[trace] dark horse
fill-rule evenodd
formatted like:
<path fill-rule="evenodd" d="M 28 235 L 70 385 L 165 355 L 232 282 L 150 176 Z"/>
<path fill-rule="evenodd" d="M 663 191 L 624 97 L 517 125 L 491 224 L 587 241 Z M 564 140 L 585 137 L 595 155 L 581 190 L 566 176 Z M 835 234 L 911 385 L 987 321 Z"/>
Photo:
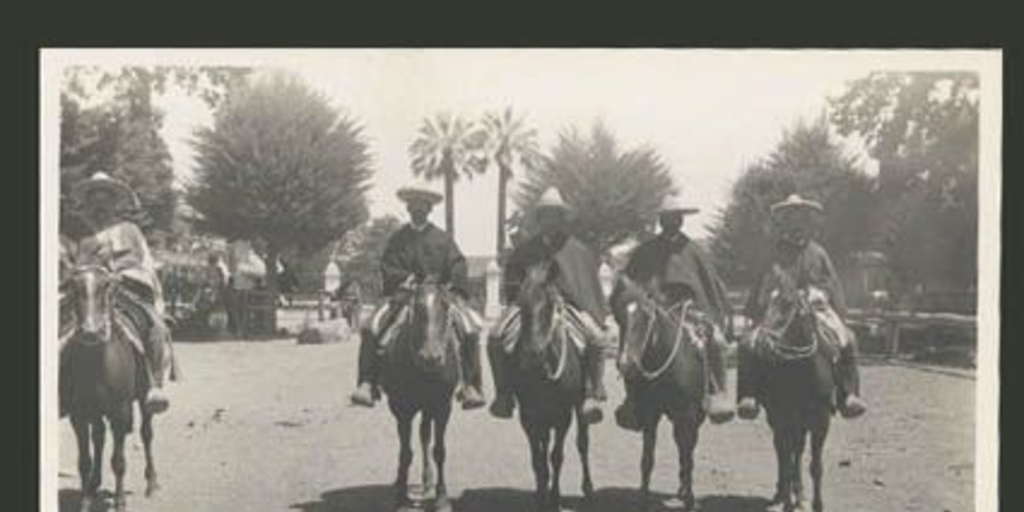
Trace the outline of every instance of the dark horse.
<path fill-rule="evenodd" d="M 572 337 L 578 335 L 567 316 L 571 314 L 559 290 L 550 283 L 551 271 L 558 267 L 540 264 L 531 268 L 519 294 L 520 320 L 519 338 L 513 355 L 510 382 L 520 407 L 519 418 L 529 443 L 536 484 L 535 502 L 538 510 L 559 510 L 561 501 L 560 480 L 566 435 L 575 413 L 577 429 L 577 446 L 582 466 L 582 491 L 585 498 L 593 493 L 589 463 L 589 434 L 587 422 L 581 420 L 584 397 L 584 384 L 581 357 Z"/>
<path fill-rule="evenodd" d="M 778 466 L 776 492 L 773 502 L 782 505 L 787 512 L 803 507 L 804 499 L 801 464 L 808 435 L 811 447 L 810 473 L 813 481 L 813 511 L 819 512 L 823 510 L 821 483 L 823 472 L 822 454 L 833 411 L 834 381 L 832 370 L 836 349 L 824 342 L 818 331 L 810 297 L 821 293 L 813 288 L 800 290 L 793 286 L 782 285 L 769 301 L 765 319 L 757 331 L 759 356 L 763 362 L 762 399 L 772 431 Z"/>
<path fill-rule="evenodd" d="M 449 310 L 451 302 L 446 289 L 437 284 L 433 278 L 417 285 L 402 298 L 403 310 L 393 325 L 399 331 L 387 346 L 382 371 L 382 387 L 388 397 L 389 407 L 397 422 L 400 445 L 398 470 L 395 485 L 397 509 L 404 510 L 414 508 L 408 492 L 408 475 L 413 456 L 411 441 L 412 420 L 417 413 L 421 413 L 420 434 L 423 461 L 422 480 L 422 494 L 424 501 L 434 495 L 434 511 L 445 512 L 452 510 L 446 488 L 444 466 L 446 454 L 445 434 L 452 407 L 452 401 L 458 378 L 458 353 L 453 320 Z M 429 457 L 433 432 L 432 456 L 436 467 L 436 485 Z"/>
<path fill-rule="evenodd" d="M 138 337 L 118 303 L 123 297 L 118 274 L 105 265 L 89 264 L 75 267 L 68 281 L 63 285 L 74 308 L 74 331 L 64 349 L 60 391 L 78 442 L 78 464 L 81 480 L 81 512 L 88 511 L 100 488 L 102 479 L 102 459 L 108 422 L 113 435 L 113 449 L 111 464 L 115 477 L 114 507 L 119 512 L 124 511 L 126 506 L 123 481 L 126 469 L 125 441 L 133 426 L 133 403 L 138 402 L 142 417 L 141 432 L 146 460 L 145 475 L 147 482 L 145 493 L 149 497 L 159 488 L 151 450 L 153 438 L 152 416 L 142 405 L 149 383 L 141 356 L 129 340 L 129 336 Z"/>
<path fill-rule="evenodd" d="M 705 419 L 704 399 L 706 395 L 708 374 L 705 355 L 698 345 L 700 341 L 692 317 L 694 313 L 692 300 L 670 303 L 656 279 L 644 289 L 623 276 L 624 291 L 623 300 L 622 336 L 619 369 L 634 387 L 634 398 L 643 434 L 640 489 L 645 509 L 652 505 L 649 485 L 654 463 L 658 425 L 663 414 L 671 420 L 679 461 L 679 487 L 676 496 L 686 510 L 692 509 L 695 503 L 692 487 L 693 455 L 698 439 L 698 432 Z"/>

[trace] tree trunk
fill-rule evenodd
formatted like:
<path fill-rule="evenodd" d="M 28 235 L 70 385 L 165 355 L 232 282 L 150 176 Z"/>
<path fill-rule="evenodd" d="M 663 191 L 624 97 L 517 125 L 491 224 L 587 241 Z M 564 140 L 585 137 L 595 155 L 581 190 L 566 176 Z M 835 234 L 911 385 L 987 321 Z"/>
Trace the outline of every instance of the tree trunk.
<path fill-rule="evenodd" d="M 445 224 L 446 230 L 450 236 L 454 239 L 455 235 L 455 216 L 454 193 L 454 178 L 451 173 L 445 173 Z"/>
<path fill-rule="evenodd" d="M 501 262 L 505 250 L 506 234 L 506 215 L 507 211 L 506 196 L 507 185 L 510 175 L 510 170 L 504 165 L 499 163 L 498 211 L 497 214 L 497 234 L 496 257 Z"/>

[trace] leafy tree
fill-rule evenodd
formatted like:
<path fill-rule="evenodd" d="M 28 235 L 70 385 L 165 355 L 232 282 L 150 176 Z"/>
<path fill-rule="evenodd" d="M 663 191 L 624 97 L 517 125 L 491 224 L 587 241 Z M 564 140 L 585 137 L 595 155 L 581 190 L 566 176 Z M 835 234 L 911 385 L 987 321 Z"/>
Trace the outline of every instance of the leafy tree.
<path fill-rule="evenodd" d="M 380 261 L 389 238 L 395 232 L 404 224 L 397 216 L 387 215 L 382 217 L 376 218 L 352 231 L 347 235 L 337 252 L 336 260 L 342 273 L 342 279 L 353 279 L 358 282 L 364 298 L 368 300 L 375 300 L 380 297 L 382 288 L 382 280 L 380 272 Z"/>
<path fill-rule="evenodd" d="M 131 66 L 115 68 L 72 66 L 65 71 L 61 93 L 61 192 L 66 195 L 82 180 L 101 170 L 124 181 L 138 193 L 142 208 L 137 212 L 122 212 L 139 223 L 147 234 L 171 231 L 176 199 L 172 188 L 173 174 L 170 154 L 159 132 L 162 126 L 163 114 L 153 106 L 153 96 L 165 93 L 168 87 L 174 86 L 202 99 L 212 106 L 220 100 L 230 86 L 242 80 L 249 70 L 242 68 L 162 66 L 150 67 Z M 69 203 L 65 206 L 73 210 L 75 205 Z"/>
<path fill-rule="evenodd" d="M 871 155 L 879 164 L 879 191 L 882 213 L 876 235 L 876 244 L 887 253 L 896 275 L 908 286 L 923 284 L 930 288 L 965 290 L 975 285 L 977 277 L 978 175 L 979 127 L 978 123 L 979 77 L 973 72 L 915 72 L 905 73 L 877 72 L 850 83 L 844 94 L 830 100 L 832 121 L 843 135 L 855 134 L 863 138 Z"/>
<path fill-rule="evenodd" d="M 197 222 L 200 229 L 232 239 L 258 240 L 266 249 L 267 261 L 274 262 L 284 250 L 295 249 L 307 253 L 315 252 L 363 222 L 368 217 L 365 196 L 372 173 L 368 149 L 362 131 L 355 121 L 338 113 L 325 98 L 297 79 L 286 75 L 277 75 L 236 90 L 217 110 L 213 127 L 200 129 L 194 141 L 198 165 L 195 182 L 188 190 L 188 202 L 201 217 Z M 268 276 L 268 287 L 274 292 L 277 288 L 275 276 Z"/>
<path fill-rule="evenodd" d="M 752 286 L 767 263 L 772 242 L 770 206 L 794 193 L 820 202 L 825 210 L 818 227 L 818 238 L 827 249 L 837 266 L 845 266 L 851 254 L 869 247 L 874 224 L 875 200 L 872 190 L 873 183 L 870 177 L 858 168 L 854 160 L 844 154 L 830 134 L 830 129 L 825 117 L 811 123 L 799 122 L 785 134 L 776 149 L 764 159 L 749 166 L 733 187 L 731 200 L 711 228 L 711 250 L 724 279 L 732 285 Z"/>
<path fill-rule="evenodd" d="M 513 166 L 517 163 L 525 169 L 533 169 L 543 160 L 537 141 L 537 130 L 528 128 L 523 117 L 516 117 L 510 107 L 500 113 L 496 112 L 489 112 L 484 115 L 483 124 L 487 137 L 484 149 L 484 153 L 489 160 L 493 160 L 499 168 L 498 210 L 497 219 L 497 241 L 496 254 L 502 255 L 505 251 L 507 216 L 507 185 L 513 174 Z"/>
<path fill-rule="evenodd" d="M 425 119 L 414 142 L 408 147 L 414 175 L 423 177 L 428 180 L 443 179 L 445 189 L 445 208 L 446 230 L 454 238 L 455 230 L 454 185 L 463 176 L 470 178 L 485 171 L 487 162 L 480 153 L 486 134 L 473 124 L 457 116 L 441 113 L 433 119 Z"/>
<path fill-rule="evenodd" d="M 524 183 L 515 200 L 524 214 L 519 217 L 517 229 L 527 233 L 532 232 L 531 213 L 534 204 L 547 187 L 552 186 L 558 189 L 574 212 L 572 223 L 573 232 L 603 255 L 614 246 L 647 230 L 665 198 L 675 193 L 676 189 L 667 166 L 653 148 L 644 146 L 626 151 L 621 149 L 611 132 L 602 123 L 595 123 L 589 136 L 583 136 L 574 128 L 563 132 L 550 156 L 539 167 L 527 169 Z"/>

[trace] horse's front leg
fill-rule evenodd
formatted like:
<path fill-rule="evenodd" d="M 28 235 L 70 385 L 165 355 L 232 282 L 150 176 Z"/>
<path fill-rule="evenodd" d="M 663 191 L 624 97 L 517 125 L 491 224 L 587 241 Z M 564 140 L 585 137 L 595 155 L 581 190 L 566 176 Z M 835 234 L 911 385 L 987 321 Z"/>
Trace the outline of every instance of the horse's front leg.
<path fill-rule="evenodd" d="M 535 477 L 536 488 L 535 493 L 535 502 L 536 510 L 540 511 L 544 510 L 547 499 L 550 475 L 547 457 L 550 433 L 547 429 L 541 426 L 531 425 L 529 428 L 528 435 L 530 443 L 532 463 Z"/>
<path fill-rule="evenodd" d="M 93 455 L 92 460 L 95 461 L 90 474 L 88 487 L 91 495 L 95 495 L 102 486 L 102 476 L 103 472 L 102 461 L 105 448 L 106 430 L 106 424 L 101 417 L 92 422 L 91 434 L 93 447 Z"/>
<path fill-rule="evenodd" d="M 796 509 L 802 510 L 805 503 L 803 487 L 803 455 L 807 440 L 808 432 L 803 426 L 795 431 L 793 442 L 794 453 L 792 462 L 793 496 L 794 504 Z"/>
<path fill-rule="evenodd" d="M 451 410 L 450 406 L 436 418 L 434 447 L 433 452 L 434 461 L 437 467 L 437 474 L 436 497 L 434 509 L 435 512 L 451 512 L 452 507 L 447 494 L 445 472 L 446 448 L 446 429 Z"/>
<path fill-rule="evenodd" d="M 420 429 L 421 457 L 422 462 L 421 483 L 421 499 L 425 501 L 433 498 L 435 490 L 434 487 L 434 478 L 433 463 L 430 456 L 431 450 L 431 442 L 433 421 L 430 415 L 425 411 L 421 414 Z"/>
<path fill-rule="evenodd" d="M 411 444 L 412 417 L 408 414 L 396 415 L 400 447 L 397 474 L 394 486 L 395 497 L 398 507 L 402 508 L 410 503 L 408 495 L 408 475 L 413 456 Z"/>
<path fill-rule="evenodd" d="M 152 422 L 153 418 L 153 414 L 145 411 L 143 407 L 141 430 L 141 435 L 143 442 L 146 465 L 145 470 L 145 476 L 147 483 L 144 496 L 149 497 L 156 493 L 159 489 L 159 485 L 152 452 L 153 432 L 153 427 Z"/>
<path fill-rule="evenodd" d="M 126 501 L 124 487 L 124 477 L 126 470 L 126 463 L 124 451 L 126 436 L 127 438 L 127 426 L 121 424 L 115 423 L 111 425 L 114 444 L 111 459 L 111 464 L 115 477 L 114 508 L 116 512 L 124 512 L 126 509 Z"/>
<path fill-rule="evenodd" d="M 646 414 L 642 417 L 643 431 L 643 444 L 641 462 L 641 483 L 640 488 L 642 504 L 642 508 L 646 510 L 651 506 L 652 502 L 650 492 L 650 480 L 654 465 L 654 461 L 657 438 L 657 427 L 661 416 L 654 414 Z"/>
<path fill-rule="evenodd" d="M 811 436 L 811 456 L 810 471 L 813 482 L 813 496 L 812 507 L 814 512 L 823 512 L 824 508 L 823 504 L 822 489 L 823 465 L 823 447 L 828 433 L 829 425 L 829 418 L 826 416 L 823 424 L 819 424 L 816 428 L 812 429 Z"/>
<path fill-rule="evenodd" d="M 775 496 L 771 499 L 772 504 L 785 504 L 789 502 L 790 484 L 789 486 L 790 478 L 789 460 L 791 457 L 790 452 L 783 428 L 779 427 L 772 427 L 773 443 L 777 460 L 777 474 L 776 491 Z"/>
<path fill-rule="evenodd" d="M 81 491 L 80 504 L 80 512 L 88 512 L 91 507 L 93 492 L 89 489 L 93 463 L 92 456 L 90 450 L 90 441 L 89 422 L 73 415 L 71 421 L 76 437 L 78 445 L 78 466 L 80 477 L 80 487 Z"/>
<path fill-rule="evenodd" d="M 699 430 L 699 422 L 689 418 L 677 418 L 673 423 L 673 433 L 678 452 L 679 464 L 679 488 L 677 492 L 677 498 L 681 501 L 684 510 L 692 510 L 695 504 L 695 499 L 692 487 L 692 476 L 694 468 L 693 454 L 698 440 Z"/>
<path fill-rule="evenodd" d="M 564 459 L 564 448 L 565 440 L 568 430 L 568 420 L 565 425 L 556 429 L 555 436 L 551 451 L 550 458 L 552 474 L 549 495 L 549 504 L 550 510 L 557 511 L 560 509 L 561 498 L 560 491 L 560 476 Z"/>
<path fill-rule="evenodd" d="M 580 406 L 576 407 L 577 446 L 582 468 L 582 492 L 585 499 L 590 498 L 594 490 L 591 478 L 589 455 L 589 425 L 582 418 L 582 411 Z"/>

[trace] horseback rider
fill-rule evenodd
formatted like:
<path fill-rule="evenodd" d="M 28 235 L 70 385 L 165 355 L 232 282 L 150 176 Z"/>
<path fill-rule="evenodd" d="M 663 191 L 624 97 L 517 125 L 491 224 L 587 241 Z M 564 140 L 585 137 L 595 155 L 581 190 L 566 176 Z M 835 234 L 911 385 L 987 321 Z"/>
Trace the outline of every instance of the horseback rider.
<path fill-rule="evenodd" d="M 555 284 L 563 294 L 581 328 L 586 346 L 583 352 L 585 371 L 585 400 L 583 406 L 583 420 L 592 424 L 601 421 L 602 413 L 599 404 L 607 399 L 603 381 L 603 348 L 606 332 L 605 319 L 607 315 L 598 274 L 600 262 L 597 255 L 579 240 L 567 232 L 570 210 L 557 189 L 549 188 L 541 196 L 535 210 L 536 217 L 540 232 L 516 246 L 509 256 L 503 274 L 503 294 L 508 304 L 499 321 L 489 333 L 488 352 L 495 384 L 495 398 L 490 407 L 490 413 L 499 418 L 511 418 L 515 403 L 508 380 L 512 365 L 511 356 L 518 340 L 519 308 L 515 301 L 529 268 L 539 264 L 556 263 L 558 268 Z"/>
<path fill-rule="evenodd" d="M 164 317 L 164 303 L 161 285 L 157 275 L 155 262 L 145 238 L 136 224 L 119 216 L 122 209 L 137 210 L 140 206 L 137 196 L 128 185 L 102 172 L 97 172 L 77 186 L 74 196 L 81 208 L 88 232 L 78 243 L 77 252 L 80 261 L 91 257 L 112 258 L 112 266 L 121 279 L 124 300 L 117 301 L 134 327 L 141 343 L 149 381 L 148 391 L 143 404 L 150 413 L 161 413 L 169 407 L 170 403 L 163 390 L 164 377 L 171 363 L 171 336 Z"/>
<path fill-rule="evenodd" d="M 428 217 L 434 205 L 444 200 L 442 195 L 430 190 L 406 186 L 398 191 L 397 196 L 406 203 L 411 221 L 390 237 L 382 257 L 383 295 L 387 298 L 374 313 L 369 326 L 362 329 L 357 389 L 351 396 L 352 403 L 371 408 L 379 397 L 378 381 L 381 353 L 387 342 L 383 335 L 398 317 L 403 306 L 401 294 L 415 283 L 430 277 L 437 277 L 440 283 L 449 285 L 455 300 L 450 306 L 455 315 L 461 362 L 460 375 L 461 383 L 459 395 L 463 409 L 474 409 L 484 406 L 479 349 L 479 337 L 482 321 L 466 302 L 468 295 L 468 272 L 465 258 L 450 235 L 429 222 Z"/>
<path fill-rule="evenodd" d="M 794 283 L 798 290 L 823 295 L 820 327 L 828 331 L 830 338 L 838 341 L 838 357 L 834 366 L 837 378 L 837 408 L 845 418 L 855 418 L 867 411 L 867 405 L 859 396 L 859 376 L 856 361 L 856 340 L 854 334 L 844 323 L 846 309 L 842 286 L 826 250 L 811 237 L 815 216 L 823 212 L 823 206 L 794 194 L 771 207 L 772 219 L 777 228 L 777 238 L 770 269 L 764 273 L 758 286 L 750 296 L 746 308 L 746 315 L 756 327 L 764 320 L 772 292 L 776 292 L 782 282 Z M 739 417 L 746 419 L 755 419 L 759 411 L 758 395 L 763 388 L 763 360 L 758 352 L 755 336 L 740 344 L 737 395 Z"/>
<path fill-rule="evenodd" d="M 699 213 L 698 209 L 683 205 L 679 199 L 672 197 L 667 200 L 660 210 L 659 221 L 661 232 L 655 237 L 638 246 L 632 254 L 623 273 L 630 280 L 646 288 L 652 280 L 658 280 L 671 305 L 691 298 L 705 323 L 709 334 L 704 346 L 711 371 L 711 385 L 709 389 L 708 414 L 714 423 L 723 423 L 731 420 L 734 414 L 732 403 L 727 397 L 727 384 L 725 356 L 728 350 L 725 334 L 727 325 L 731 325 L 731 309 L 725 295 L 725 289 L 707 255 L 681 231 L 685 216 Z M 634 400 L 635 381 L 626 379 L 626 399 L 616 411 L 616 421 L 622 428 L 639 431 L 640 425 Z M 613 290 L 609 301 L 621 330 L 625 328 L 625 285 L 620 281 Z M 624 331 L 620 331 L 620 352 L 625 335 Z"/>

